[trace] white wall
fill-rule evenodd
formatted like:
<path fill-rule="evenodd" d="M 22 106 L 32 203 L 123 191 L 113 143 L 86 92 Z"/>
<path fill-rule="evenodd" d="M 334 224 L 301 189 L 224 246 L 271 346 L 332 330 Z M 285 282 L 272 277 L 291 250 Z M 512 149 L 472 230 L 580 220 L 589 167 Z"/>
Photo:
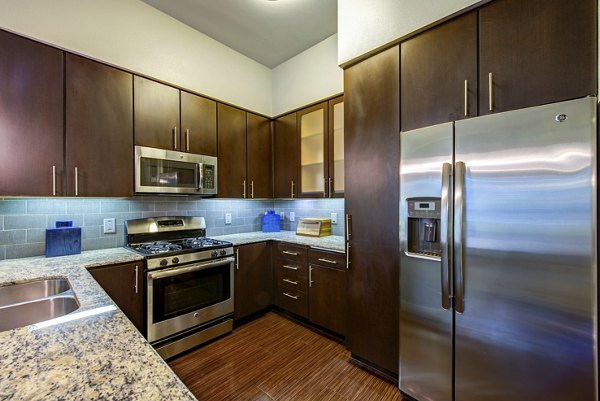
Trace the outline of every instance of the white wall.
<path fill-rule="evenodd" d="M 338 64 L 342 65 L 368 52 L 378 48 L 418 29 L 478 2 L 479 0 L 371 0 L 338 0 L 338 40 L 339 44 L 338 53 Z"/>
<path fill-rule="evenodd" d="M 0 0 L 0 27 L 10 31 L 115 65 L 147 75 L 265 115 L 272 115 L 272 81 L 271 70 L 147 5 L 139 0 Z"/>
<path fill-rule="evenodd" d="M 272 72 L 273 78 L 273 115 L 278 115 L 339 93 L 343 92 L 343 70 L 338 66 L 337 55 L 338 35 L 335 34 L 287 61 L 274 68 Z"/>

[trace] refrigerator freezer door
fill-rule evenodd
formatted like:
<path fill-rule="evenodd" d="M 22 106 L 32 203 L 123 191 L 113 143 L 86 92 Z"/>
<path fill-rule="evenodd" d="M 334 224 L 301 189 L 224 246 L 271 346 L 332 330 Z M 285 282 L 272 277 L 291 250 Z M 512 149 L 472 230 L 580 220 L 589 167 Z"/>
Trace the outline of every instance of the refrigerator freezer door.
<path fill-rule="evenodd" d="M 408 252 L 407 224 L 408 220 L 407 198 L 440 198 L 439 205 L 444 206 L 444 197 L 442 193 L 442 171 L 445 164 L 449 174 L 452 162 L 453 142 L 453 122 L 422 129 L 401 133 L 400 194 L 400 233 L 401 249 L 400 272 L 400 351 L 399 386 L 402 391 L 418 400 L 452 401 L 452 310 L 447 303 L 448 310 L 443 308 L 442 285 L 442 262 L 439 257 L 413 256 Z M 446 237 L 451 222 L 447 221 L 440 226 L 442 249 L 446 240 L 451 248 L 451 238 Z M 450 193 L 452 188 L 451 182 L 447 182 Z M 447 193 L 446 201 L 451 201 L 451 196 Z M 424 202 L 432 205 L 436 202 Z M 448 204 L 449 211 L 453 205 Z"/>
<path fill-rule="evenodd" d="M 464 287 L 454 289 L 459 294 L 464 290 L 464 312 L 455 315 L 455 401 L 564 400 L 597 401 L 596 294 L 596 98 L 586 98 L 467 120 L 455 123 L 455 161 L 465 163 L 464 192 L 463 277 L 457 277 Z"/>

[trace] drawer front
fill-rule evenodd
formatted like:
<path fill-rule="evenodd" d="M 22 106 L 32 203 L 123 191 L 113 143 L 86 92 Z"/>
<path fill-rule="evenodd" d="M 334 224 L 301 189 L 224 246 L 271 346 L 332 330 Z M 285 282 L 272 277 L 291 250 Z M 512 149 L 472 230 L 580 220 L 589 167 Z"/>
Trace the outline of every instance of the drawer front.
<path fill-rule="evenodd" d="M 309 264 L 313 264 L 328 267 L 342 269 L 346 269 L 346 258 L 344 253 L 335 252 L 331 252 L 320 250 L 310 249 L 308 255 L 309 260 Z"/>
<path fill-rule="evenodd" d="M 284 243 L 277 243 L 276 251 L 277 256 L 280 258 L 297 262 L 300 264 L 306 264 L 308 259 L 307 258 L 308 251 L 306 247 L 298 246 L 293 245 Z"/>
<path fill-rule="evenodd" d="M 298 271 L 287 269 L 282 266 L 278 266 L 280 267 L 275 271 L 275 275 L 276 285 L 288 288 L 297 291 L 308 292 L 308 278 L 306 274 L 298 274 Z M 307 270 L 303 267 L 303 273 Z"/>
<path fill-rule="evenodd" d="M 277 298 L 278 306 L 283 309 L 305 318 L 308 318 L 308 299 L 305 292 L 297 291 L 285 287 L 279 286 L 277 288 Z"/>

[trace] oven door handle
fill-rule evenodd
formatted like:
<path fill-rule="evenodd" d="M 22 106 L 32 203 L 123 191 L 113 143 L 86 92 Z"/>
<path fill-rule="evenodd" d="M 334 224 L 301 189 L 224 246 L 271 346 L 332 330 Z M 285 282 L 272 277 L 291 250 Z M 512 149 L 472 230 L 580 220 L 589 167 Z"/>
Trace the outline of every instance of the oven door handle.
<path fill-rule="evenodd" d="M 149 272 L 147 277 L 154 280 L 157 279 L 165 278 L 207 269 L 225 265 L 233 263 L 236 260 L 232 257 L 228 257 L 228 258 L 207 262 L 195 264 L 187 267 L 174 267 L 169 269 L 153 272 Z"/>

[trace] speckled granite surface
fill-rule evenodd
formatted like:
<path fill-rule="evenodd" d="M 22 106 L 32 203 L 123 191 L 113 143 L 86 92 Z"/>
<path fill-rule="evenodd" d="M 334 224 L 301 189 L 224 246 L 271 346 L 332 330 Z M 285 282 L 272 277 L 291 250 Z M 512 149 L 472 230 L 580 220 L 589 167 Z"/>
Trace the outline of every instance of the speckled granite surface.
<path fill-rule="evenodd" d="M 298 244 L 305 245 L 312 247 L 331 250 L 334 251 L 344 252 L 345 248 L 344 236 L 338 236 L 312 237 L 296 235 L 294 231 L 281 231 L 268 233 L 258 232 L 252 232 L 211 237 L 213 238 L 231 242 L 235 245 L 240 245 L 265 241 L 270 240 L 274 240 Z"/>
<path fill-rule="evenodd" d="M 86 267 L 139 260 L 141 256 L 122 248 L 90 251 L 77 255 L 53 258 L 38 257 L 0 261 L 0 285 L 45 277 L 67 277 L 81 305 L 79 309 L 68 316 L 70 320 L 48 326 L 34 325 L 0 333 L 0 400 L 191 400 L 196 399 L 105 293 L 86 270 Z"/>

